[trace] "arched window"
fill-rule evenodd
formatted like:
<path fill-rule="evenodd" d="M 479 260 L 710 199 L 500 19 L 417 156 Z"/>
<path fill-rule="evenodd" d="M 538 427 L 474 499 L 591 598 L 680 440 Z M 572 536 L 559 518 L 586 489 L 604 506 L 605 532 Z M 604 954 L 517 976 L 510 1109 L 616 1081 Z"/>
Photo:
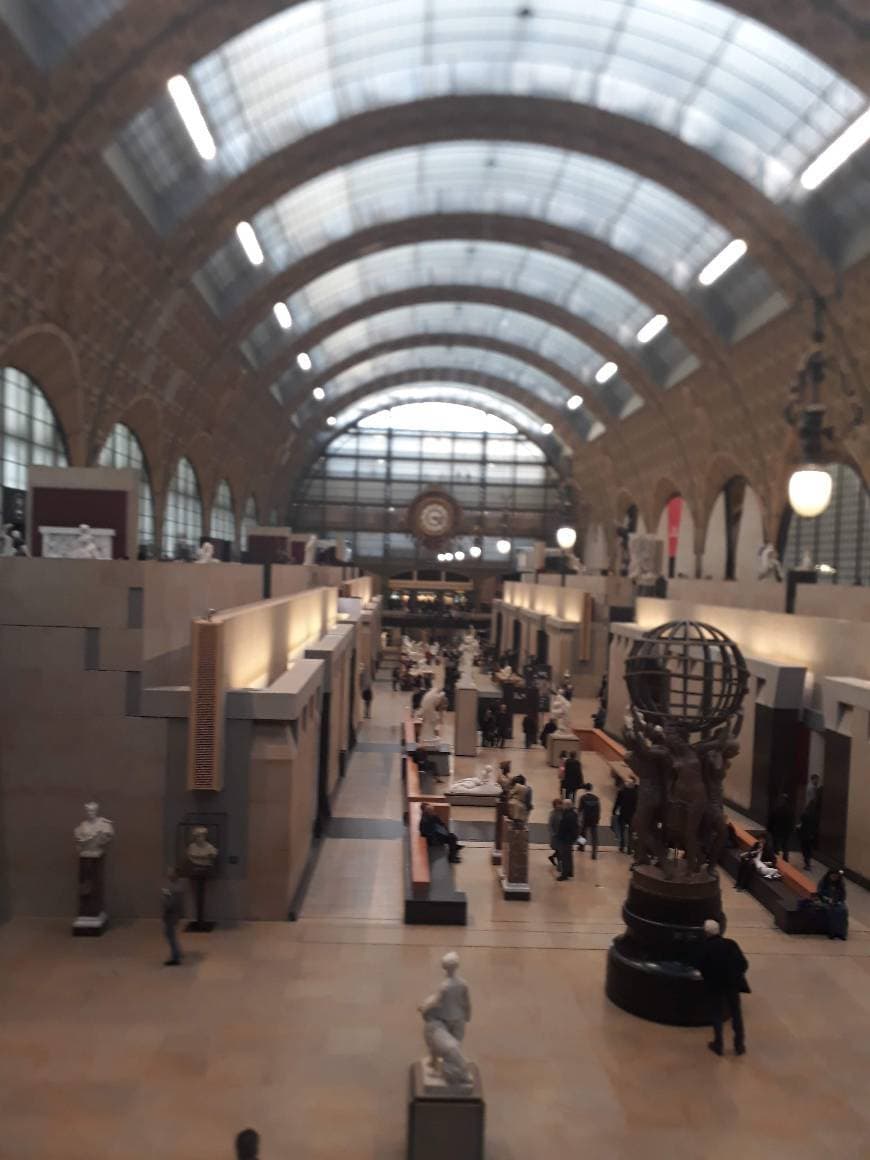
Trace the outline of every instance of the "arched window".
<path fill-rule="evenodd" d="M 192 549 L 198 546 L 202 533 L 202 507 L 198 482 L 193 465 L 183 456 L 178 463 L 167 493 L 163 527 L 163 550 L 170 555 L 184 555 L 177 550 L 184 543 Z"/>
<path fill-rule="evenodd" d="M 246 552 L 248 548 L 248 538 L 252 529 L 258 525 L 258 519 L 256 503 L 254 496 L 250 496 L 247 500 L 241 526 L 241 551 Z"/>
<path fill-rule="evenodd" d="M 0 465 L 2 469 L 2 488 L 26 491 L 28 465 L 66 466 L 68 462 L 61 430 L 46 396 L 29 376 L 16 368 L 7 366 L 0 369 Z"/>
<path fill-rule="evenodd" d="M 843 584 L 870 583 L 870 495 L 859 475 L 849 465 L 837 464 L 829 468 L 833 481 L 832 499 L 825 512 L 813 519 L 798 517 L 789 508 L 783 530 L 784 548 L 780 545 L 784 564 L 787 569 L 800 567 L 802 559 L 817 567 L 819 580 Z"/>
<path fill-rule="evenodd" d="M 140 545 L 154 545 L 154 515 L 153 498 L 147 466 L 142 447 L 133 431 L 123 423 L 116 423 L 110 432 L 98 458 L 99 466 L 123 469 L 130 468 L 137 471 L 139 478 L 138 496 L 139 500 L 138 535 Z"/>
<path fill-rule="evenodd" d="M 210 536 L 227 542 L 233 546 L 235 542 L 235 517 L 231 492 L 227 480 L 222 480 L 218 485 L 212 507 L 210 530 Z"/>

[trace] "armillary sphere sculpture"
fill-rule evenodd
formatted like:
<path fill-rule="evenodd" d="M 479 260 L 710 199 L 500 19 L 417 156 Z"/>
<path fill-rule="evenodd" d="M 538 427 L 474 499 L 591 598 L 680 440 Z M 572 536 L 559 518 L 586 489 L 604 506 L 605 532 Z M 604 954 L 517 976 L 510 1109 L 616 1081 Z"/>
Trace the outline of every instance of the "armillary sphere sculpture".
<path fill-rule="evenodd" d="M 716 627 L 693 621 L 675 621 L 649 631 L 633 645 L 624 668 L 631 703 L 625 726 L 626 760 L 638 780 L 638 802 L 633 822 L 635 859 L 623 914 L 627 930 L 610 946 L 606 990 L 611 999 L 626 1010 L 660 1022 L 691 1025 L 709 1022 L 705 992 L 691 964 L 693 948 L 703 936 L 703 922 L 710 917 L 724 923 L 717 867 L 727 834 L 723 805 L 723 784 L 730 762 L 740 749 L 736 740 L 742 720 L 741 710 L 748 683 L 748 670 L 738 646 Z"/>

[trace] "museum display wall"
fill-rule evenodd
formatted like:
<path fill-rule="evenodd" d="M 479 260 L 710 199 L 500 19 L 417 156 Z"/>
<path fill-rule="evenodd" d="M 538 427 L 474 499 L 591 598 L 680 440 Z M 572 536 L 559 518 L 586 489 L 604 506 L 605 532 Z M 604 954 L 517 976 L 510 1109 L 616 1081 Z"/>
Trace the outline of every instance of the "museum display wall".
<path fill-rule="evenodd" d="M 287 669 L 288 651 L 300 655 L 335 626 L 336 589 L 317 589 L 289 599 L 297 608 L 294 620 L 272 602 L 258 602 L 263 569 L 245 565 L 198 566 L 149 562 L 0 558 L 0 686 L 0 712 L 0 914 L 69 915 L 75 903 L 75 861 L 70 831 L 85 801 L 97 800 L 117 832 L 106 866 L 107 909 L 115 918 L 159 914 L 159 876 L 180 853 L 180 825 L 219 822 L 223 852 L 212 901 L 223 914 L 244 914 L 249 789 L 285 822 L 281 848 L 287 853 L 281 908 L 287 908 L 289 885 L 298 879 L 309 850 L 316 806 L 323 660 L 307 660 L 304 688 L 260 689 L 261 703 L 254 708 L 227 695 L 226 781 L 221 795 L 191 793 L 186 787 L 191 621 L 223 609 L 228 627 L 227 680 L 245 683 L 266 658 L 276 686 Z M 265 770 L 249 788 L 248 769 Z M 350 659 L 344 661 L 346 686 L 351 686 Z M 355 653 L 355 640 L 343 646 L 348 658 Z M 349 722 L 336 741 L 346 745 Z M 247 606 L 233 614 L 225 611 L 240 602 Z M 355 638 L 355 625 L 342 629 Z"/>

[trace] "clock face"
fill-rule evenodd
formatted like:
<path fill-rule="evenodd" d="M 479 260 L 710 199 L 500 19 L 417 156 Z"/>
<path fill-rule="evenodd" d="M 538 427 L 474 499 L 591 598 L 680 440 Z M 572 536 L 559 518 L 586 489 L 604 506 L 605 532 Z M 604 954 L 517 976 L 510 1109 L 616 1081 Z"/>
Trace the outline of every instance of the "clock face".
<path fill-rule="evenodd" d="M 443 536 L 448 532 L 451 522 L 451 514 L 446 504 L 437 500 L 432 500 L 421 506 L 418 516 L 420 528 L 424 535 L 435 537 Z"/>

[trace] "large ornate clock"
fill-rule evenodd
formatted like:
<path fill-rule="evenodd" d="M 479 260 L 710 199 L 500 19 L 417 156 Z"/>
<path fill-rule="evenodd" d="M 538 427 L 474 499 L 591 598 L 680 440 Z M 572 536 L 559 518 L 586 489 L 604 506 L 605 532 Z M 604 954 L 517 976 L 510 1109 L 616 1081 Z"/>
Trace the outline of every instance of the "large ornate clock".
<path fill-rule="evenodd" d="M 414 536 L 428 546 L 435 546 L 455 535 L 458 530 L 460 515 L 459 507 L 450 495 L 445 492 L 437 490 L 429 490 L 418 496 L 411 505 L 408 515 L 409 529 Z"/>

